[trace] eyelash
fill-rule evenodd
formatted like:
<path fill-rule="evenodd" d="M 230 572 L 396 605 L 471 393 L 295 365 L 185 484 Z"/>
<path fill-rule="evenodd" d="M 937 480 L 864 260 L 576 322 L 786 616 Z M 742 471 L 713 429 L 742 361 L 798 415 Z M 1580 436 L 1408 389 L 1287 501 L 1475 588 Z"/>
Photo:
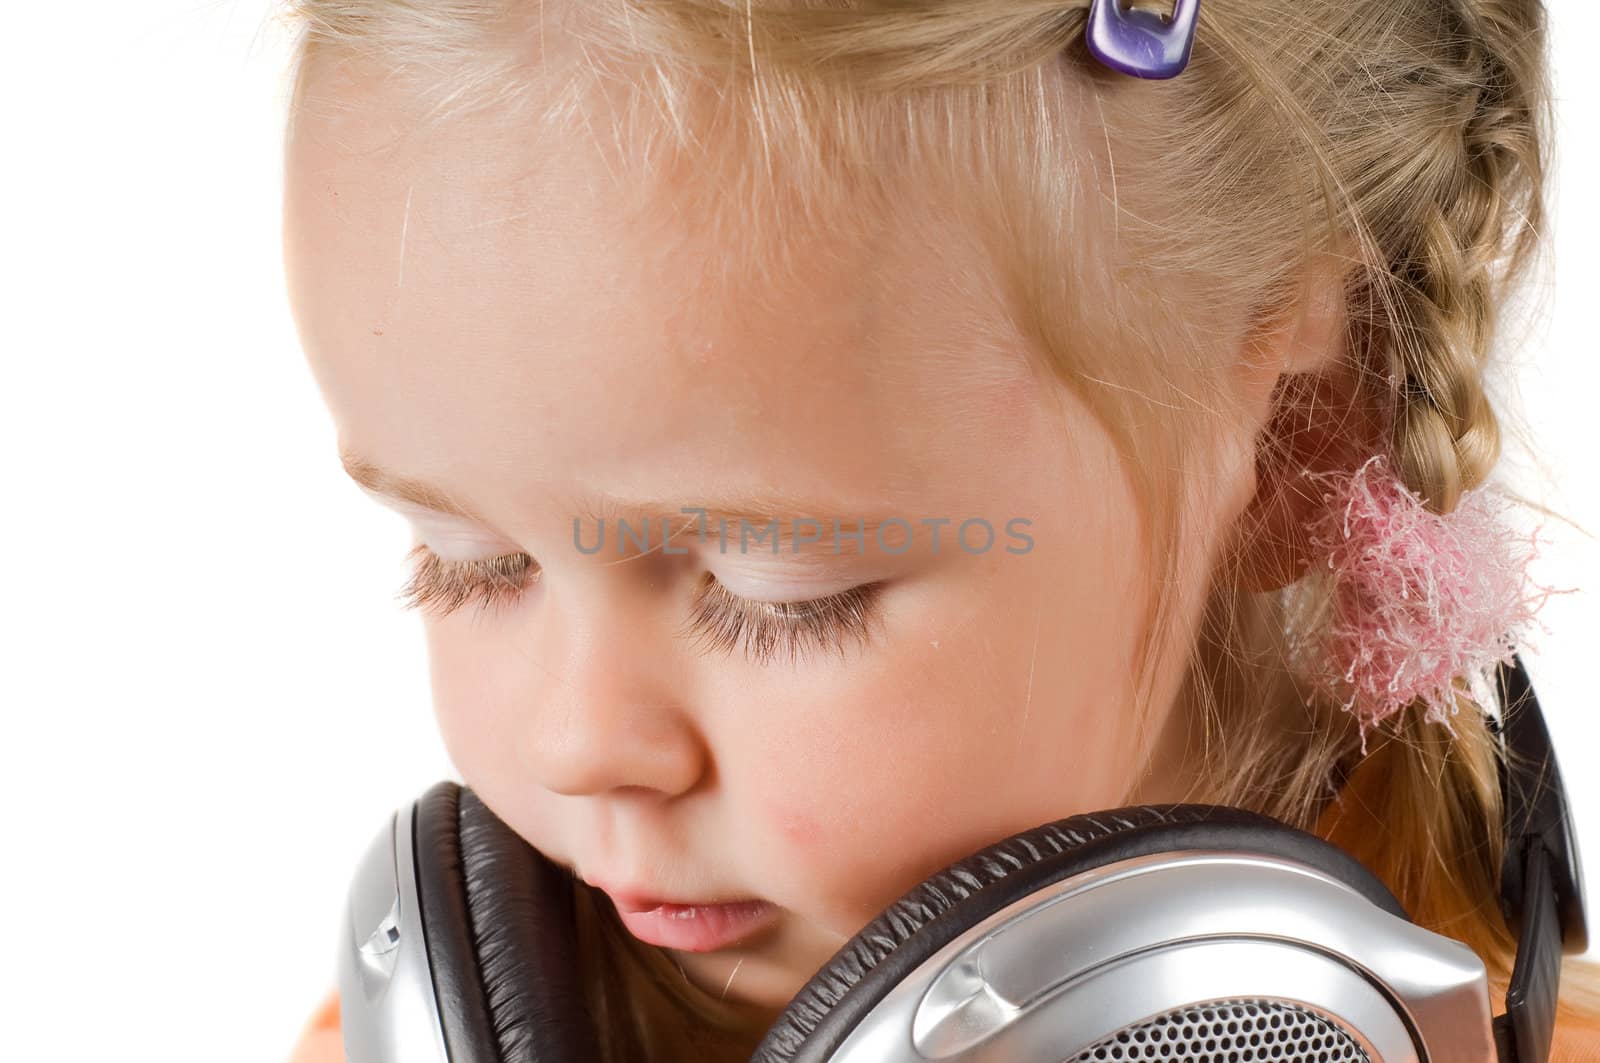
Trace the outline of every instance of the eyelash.
<path fill-rule="evenodd" d="M 765 665 L 782 650 L 792 663 L 810 648 L 836 651 L 842 658 L 850 644 L 866 644 L 880 615 L 876 607 L 882 582 L 865 583 L 832 595 L 798 602 L 756 602 L 734 595 L 707 572 L 696 593 L 692 614 L 682 633 L 725 653 L 741 647 L 748 656 Z"/>
<path fill-rule="evenodd" d="M 398 594 L 405 609 L 420 609 L 432 616 L 443 617 L 467 604 L 476 603 L 478 615 L 514 601 L 539 575 L 529 555 L 520 553 L 469 561 L 449 561 L 442 559 L 425 544 L 417 543 L 405 556 L 411 567 L 411 574 Z"/>
<path fill-rule="evenodd" d="M 862 584 L 829 596 L 797 602 L 759 602 L 736 596 L 707 572 L 695 593 L 691 617 L 679 633 L 724 653 L 741 648 L 753 659 L 764 665 L 783 651 L 792 662 L 808 649 L 828 649 L 843 655 L 850 644 L 868 642 L 879 617 L 876 607 L 882 581 Z M 529 555 L 520 553 L 464 562 L 443 560 L 424 544 L 417 544 L 405 555 L 413 570 L 399 594 L 404 609 L 420 609 L 435 617 L 445 616 L 468 604 L 475 604 L 479 615 L 515 601 L 540 575 Z"/>

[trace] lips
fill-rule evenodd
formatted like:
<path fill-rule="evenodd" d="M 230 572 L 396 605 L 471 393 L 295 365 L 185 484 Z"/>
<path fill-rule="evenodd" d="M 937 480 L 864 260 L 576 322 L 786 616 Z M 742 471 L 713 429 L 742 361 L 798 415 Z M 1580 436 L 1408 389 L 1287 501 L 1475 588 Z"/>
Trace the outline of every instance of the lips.
<path fill-rule="evenodd" d="M 619 913 L 637 913 L 647 911 L 668 904 L 686 906 L 695 902 L 679 901 L 670 901 L 664 898 L 649 897 L 625 891 L 596 886 L 610 898 Z M 720 903 L 721 902 L 698 902 L 704 904 Z"/>
<path fill-rule="evenodd" d="M 713 952 L 748 940 L 771 926 L 777 915 L 777 908 L 769 902 L 755 900 L 726 904 L 704 905 L 665 904 L 643 911 L 619 911 L 619 917 L 630 933 L 647 944 L 690 952 Z"/>
<path fill-rule="evenodd" d="M 625 927 L 638 939 L 648 944 L 690 952 L 712 952 L 748 940 L 771 926 L 778 914 L 777 906 L 759 899 L 701 902 L 669 901 L 624 891 L 616 892 L 597 886 L 612 903 Z"/>

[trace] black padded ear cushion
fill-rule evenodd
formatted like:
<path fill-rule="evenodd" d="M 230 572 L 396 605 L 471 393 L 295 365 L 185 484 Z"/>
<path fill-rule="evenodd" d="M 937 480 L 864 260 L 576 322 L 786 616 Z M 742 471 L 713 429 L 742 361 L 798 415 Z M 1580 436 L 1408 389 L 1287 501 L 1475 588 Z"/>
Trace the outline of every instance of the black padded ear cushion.
<path fill-rule="evenodd" d="M 1180 849 L 1238 849 L 1293 859 L 1330 874 L 1391 914 L 1409 920 L 1407 913 L 1383 883 L 1354 857 L 1326 840 L 1265 815 L 1231 807 L 1194 804 L 1127 807 L 1077 815 L 1027 830 L 990 846 L 939 871 L 901 897 L 851 939 L 796 994 L 757 1047 L 750 1063 L 823 1063 L 873 1007 L 918 966 L 968 928 L 1035 890 L 1085 871 L 1137 856 Z"/>
<path fill-rule="evenodd" d="M 447 780 L 434 785 L 417 801 L 414 816 L 414 848 L 423 927 L 446 1044 L 452 1063 L 592 1063 L 599 1058 L 594 1029 L 577 974 L 571 874 L 536 850 L 493 814 L 472 791 Z"/>

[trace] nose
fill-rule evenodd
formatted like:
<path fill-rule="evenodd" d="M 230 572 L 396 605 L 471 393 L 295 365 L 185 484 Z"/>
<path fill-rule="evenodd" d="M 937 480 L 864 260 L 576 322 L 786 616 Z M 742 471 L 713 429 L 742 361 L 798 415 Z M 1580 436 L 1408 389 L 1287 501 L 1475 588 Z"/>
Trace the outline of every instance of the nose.
<path fill-rule="evenodd" d="M 602 609 L 564 609 L 553 601 L 532 656 L 537 663 L 519 736 L 521 764 L 529 777 L 552 792 L 571 796 L 594 795 L 627 788 L 672 797 L 692 789 L 708 769 L 709 757 L 703 735 L 684 702 L 671 657 L 678 649 L 636 603 L 629 616 L 623 603 L 614 601 Z"/>

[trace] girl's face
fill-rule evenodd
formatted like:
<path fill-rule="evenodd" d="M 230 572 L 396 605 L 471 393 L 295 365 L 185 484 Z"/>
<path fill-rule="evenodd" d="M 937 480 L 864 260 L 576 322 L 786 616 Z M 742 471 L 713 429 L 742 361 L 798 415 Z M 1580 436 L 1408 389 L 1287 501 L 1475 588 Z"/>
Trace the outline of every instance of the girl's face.
<path fill-rule="evenodd" d="M 297 121 L 286 164 L 286 257 L 296 323 L 354 475 L 414 524 L 416 541 L 457 566 L 501 557 L 494 608 L 425 609 L 435 707 L 446 748 L 466 784 L 530 843 L 596 885 L 685 901 L 767 900 L 777 913 L 755 936 L 710 952 L 670 950 L 692 982 L 713 995 L 776 1011 L 869 919 L 929 874 L 1001 838 L 1062 816 L 1139 801 L 1181 800 L 1189 779 L 1183 714 L 1168 712 L 1180 678 L 1169 652 L 1147 732 L 1137 727 L 1132 658 L 1149 579 L 1133 494 L 1108 437 L 1071 392 L 1048 380 L 996 307 L 992 266 L 915 186 L 867 238 L 806 233 L 797 282 L 776 292 L 750 285 L 738 244 L 716 243 L 659 188 L 650 227 L 621 223 L 604 162 L 578 138 L 525 143 L 468 118 L 450 132 L 400 139 L 408 113 L 354 74 L 329 76 Z M 686 508 L 761 514 L 741 547 L 738 524 L 687 529 L 663 552 L 660 516 Z M 1240 475 L 1220 468 L 1200 506 L 1238 506 Z M 1197 552 L 1181 599 L 1192 624 L 1208 560 Z M 798 620 L 760 604 L 831 600 Z M 756 539 L 768 517 L 809 545 Z M 619 514 L 636 534 L 647 512 L 650 550 L 617 536 Z M 881 538 L 847 533 L 892 518 Z"/>

